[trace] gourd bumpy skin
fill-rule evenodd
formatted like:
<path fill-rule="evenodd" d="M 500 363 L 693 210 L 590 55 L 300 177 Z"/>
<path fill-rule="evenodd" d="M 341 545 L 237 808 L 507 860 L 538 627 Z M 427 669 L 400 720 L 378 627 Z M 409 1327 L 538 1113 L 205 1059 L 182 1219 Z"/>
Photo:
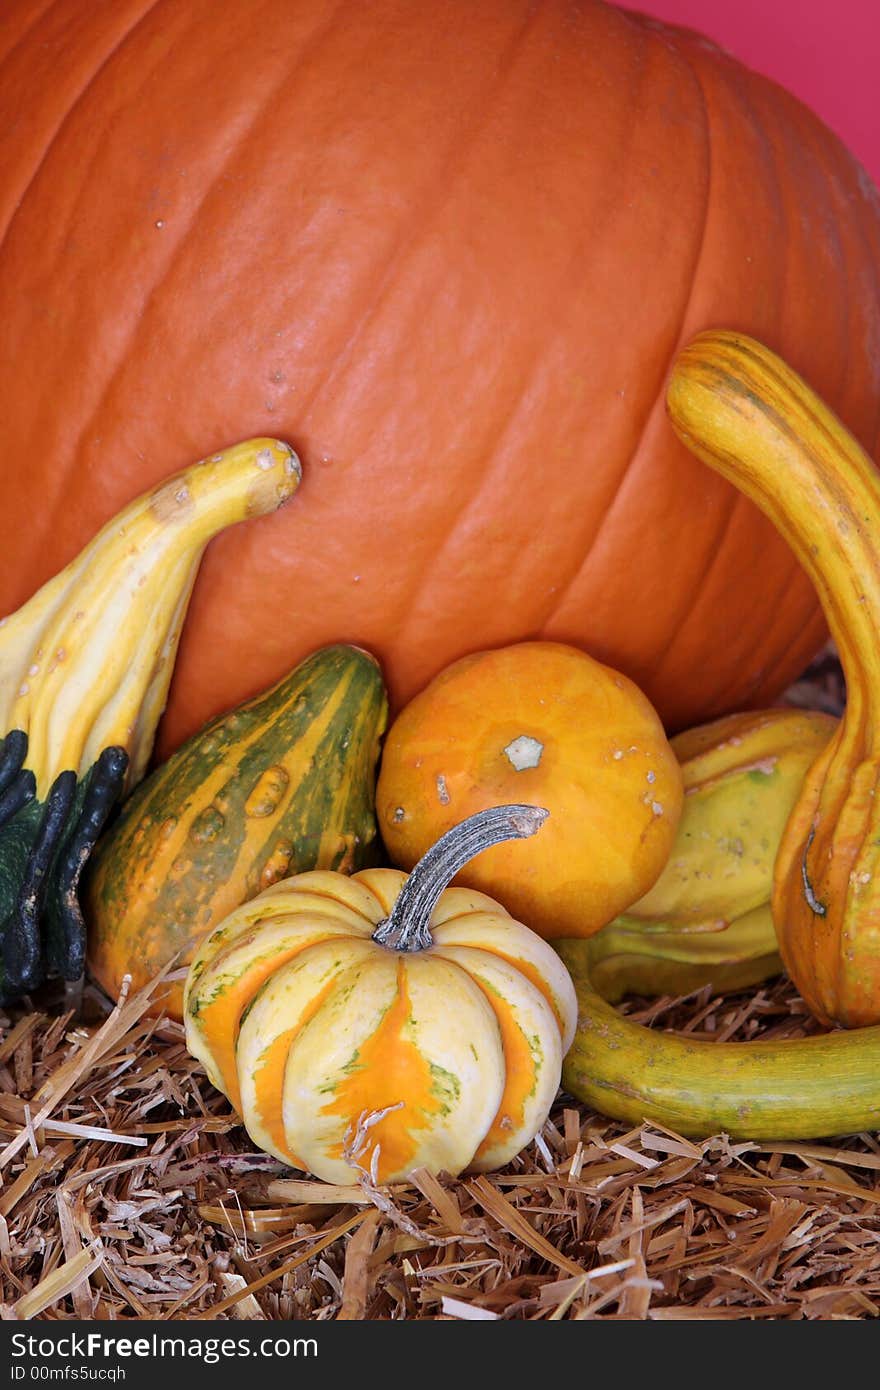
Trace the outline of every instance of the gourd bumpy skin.
<path fill-rule="evenodd" d="M 374 805 L 376 766 L 388 711 L 383 679 L 375 659 L 359 648 L 341 645 L 316 651 L 273 688 L 207 725 L 158 767 L 130 796 L 90 862 L 85 893 L 89 924 L 88 968 L 113 997 L 126 973 L 137 989 L 174 961 L 174 971 L 152 998 L 151 1009 L 182 1017 L 182 980 L 198 944 L 221 919 L 278 880 L 316 868 L 351 873 L 378 861 Z"/>
<path fill-rule="evenodd" d="M 201 555 L 209 539 L 227 525 L 273 511 L 295 491 L 301 475 L 298 460 L 287 444 L 260 438 L 230 448 L 182 472 L 136 500 L 110 521 L 74 560 L 0 627 L 0 998 L 13 998 L 39 985 L 48 973 L 74 982 L 83 976 L 85 929 L 78 893 L 81 873 L 106 818 L 119 796 L 143 775 L 167 693 L 184 616 Z"/>

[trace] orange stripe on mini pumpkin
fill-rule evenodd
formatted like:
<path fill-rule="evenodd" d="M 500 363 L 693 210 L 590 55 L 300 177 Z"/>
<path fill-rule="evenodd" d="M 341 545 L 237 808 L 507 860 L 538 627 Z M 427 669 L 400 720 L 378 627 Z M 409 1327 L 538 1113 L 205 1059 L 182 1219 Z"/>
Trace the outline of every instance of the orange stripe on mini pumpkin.
<path fill-rule="evenodd" d="M 560 1011 L 559 1003 L 551 990 L 547 979 L 532 962 L 526 959 L 499 951 L 492 946 L 486 945 L 483 949 L 505 962 L 526 978 L 539 992 L 546 1001 L 558 1025 L 561 1037 L 565 1037 L 567 1024 Z"/>
<path fill-rule="evenodd" d="M 285 1069 L 290 1048 L 295 1038 L 318 1012 L 328 997 L 339 985 L 339 977 L 327 981 L 311 1000 L 295 1022 L 272 1040 L 261 1055 L 254 1073 L 253 1081 L 256 1107 L 260 1120 L 278 1152 L 284 1155 L 293 1166 L 307 1170 L 308 1166 L 293 1154 L 283 1122 L 283 1098 Z"/>
<path fill-rule="evenodd" d="M 389 1111 L 368 1130 L 368 1146 L 352 1157 L 363 1168 L 370 1170 L 374 1151 L 378 1147 L 377 1181 L 381 1183 L 391 1174 L 405 1172 L 412 1166 L 419 1147 L 418 1130 L 431 1130 L 431 1118 L 442 1113 L 445 1102 L 437 1095 L 430 1065 L 418 1048 L 405 1034 L 411 1020 L 411 1007 L 405 959 L 400 959 L 397 968 L 397 994 L 372 1035 L 359 1047 L 355 1067 L 336 1087 L 334 1099 L 320 1110 L 320 1114 L 338 1116 L 347 1121 L 353 1134 L 362 1116 L 385 1110 Z M 329 1157 L 342 1159 L 350 1135 L 329 1149 Z"/>
<path fill-rule="evenodd" d="M 516 1013 L 509 1001 L 489 986 L 474 972 L 471 976 L 483 991 L 494 1012 L 501 1035 L 505 1067 L 505 1083 L 498 1112 L 474 1155 L 474 1162 L 497 1144 L 508 1144 L 511 1132 L 521 1129 L 525 1122 L 525 1102 L 535 1089 L 539 1068 L 531 1044 L 519 1024 Z"/>
<path fill-rule="evenodd" d="M 223 1089 L 234 1108 L 241 1113 L 241 1096 L 236 1064 L 236 1049 L 242 1016 L 262 985 L 283 965 L 306 949 L 332 937 L 332 932 L 327 936 L 305 937 L 294 945 L 274 952 L 267 952 L 252 960 L 240 976 L 229 978 L 225 987 L 207 1002 L 199 1002 L 198 1025 L 223 1083 Z"/>

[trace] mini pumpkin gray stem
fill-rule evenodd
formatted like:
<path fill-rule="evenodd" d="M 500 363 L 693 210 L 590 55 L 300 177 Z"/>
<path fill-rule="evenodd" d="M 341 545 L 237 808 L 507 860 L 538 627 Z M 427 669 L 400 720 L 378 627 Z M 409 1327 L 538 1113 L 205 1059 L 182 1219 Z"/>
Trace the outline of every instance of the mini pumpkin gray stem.
<path fill-rule="evenodd" d="M 415 865 L 403 886 L 390 915 L 377 926 L 372 938 L 376 943 L 397 951 L 414 952 L 428 949 L 434 943 L 430 931 L 430 920 L 442 893 L 467 862 L 483 851 L 505 841 L 534 836 L 550 814 L 547 809 L 525 804 L 510 804 L 490 808 L 470 816 L 446 832 Z"/>

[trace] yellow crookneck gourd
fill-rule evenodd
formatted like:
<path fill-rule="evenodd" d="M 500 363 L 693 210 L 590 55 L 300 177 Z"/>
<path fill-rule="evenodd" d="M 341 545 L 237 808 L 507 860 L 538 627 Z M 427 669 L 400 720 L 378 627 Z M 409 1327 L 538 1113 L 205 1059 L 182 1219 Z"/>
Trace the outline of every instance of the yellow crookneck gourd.
<path fill-rule="evenodd" d="M 273 439 L 255 439 L 229 448 L 189 468 L 132 502 L 106 525 L 76 559 L 0 625 L 0 998 L 12 998 L 37 986 L 48 974 L 77 982 L 83 972 L 85 933 L 77 892 L 83 867 L 113 805 L 144 773 L 166 698 L 183 621 L 202 552 L 210 539 L 226 526 L 273 511 L 296 491 L 302 470 L 290 446 Z"/>
<path fill-rule="evenodd" d="M 835 733 L 808 770 L 784 832 L 774 867 L 772 912 L 783 961 L 809 1007 L 820 1021 L 849 1026 L 822 1036 L 787 1041 L 714 1044 L 647 1029 L 619 1016 L 592 988 L 587 941 L 560 942 L 560 952 L 576 983 L 580 1014 L 576 1039 L 566 1058 L 562 1083 L 575 1095 L 609 1115 L 634 1122 L 653 1118 L 690 1135 L 705 1136 L 723 1130 L 737 1138 L 809 1138 L 875 1129 L 880 1123 L 880 802 L 880 724 L 875 706 L 880 695 L 880 478 L 870 459 L 802 380 L 761 343 L 731 332 L 709 332 L 696 337 L 675 362 L 666 398 L 670 417 L 681 438 L 703 461 L 734 483 L 768 515 L 798 555 L 820 597 L 847 679 L 847 709 Z"/>
<path fill-rule="evenodd" d="M 872 461 L 809 387 L 774 354 L 750 339 L 727 332 L 699 336 L 678 358 L 668 390 L 669 417 L 680 436 L 699 457 L 737 486 L 765 512 L 792 547 L 815 586 L 839 653 L 847 685 L 847 707 L 835 736 L 809 770 L 782 839 L 775 869 L 773 916 L 785 965 L 813 1013 L 823 1022 L 856 1027 L 880 1022 L 880 798 L 875 797 L 880 775 L 880 477 Z"/>

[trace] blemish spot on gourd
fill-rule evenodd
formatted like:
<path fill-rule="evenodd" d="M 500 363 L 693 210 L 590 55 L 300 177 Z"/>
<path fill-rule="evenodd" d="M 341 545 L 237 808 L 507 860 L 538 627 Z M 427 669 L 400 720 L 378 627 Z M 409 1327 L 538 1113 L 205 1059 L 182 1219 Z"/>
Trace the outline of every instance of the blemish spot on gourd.
<path fill-rule="evenodd" d="M 284 450 L 287 456 L 284 463 L 284 469 L 287 474 L 295 477 L 300 481 L 302 477 L 302 464 L 297 454 L 287 445 L 278 440 L 278 448 Z"/>
<path fill-rule="evenodd" d="M 536 768 L 539 764 L 545 747 L 540 741 L 529 735 L 520 735 L 509 743 L 503 750 L 515 771 L 521 771 Z"/>
<path fill-rule="evenodd" d="M 752 764 L 745 770 L 750 781 L 761 783 L 767 778 L 772 776 L 776 770 L 778 758 L 771 755 Z"/>
<path fill-rule="evenodd" d="M 405 809 L 399 805 L 390 814 L 389 819 L 392 823 L 397 824 L 401 823 L 405 817 Z"/>
<path fill-rule="evenodd" d="M 450 801 L 449 795 L 445 778 L 442 774 L 438 774 L 436 781 L 438 799 L 442 805 L 448 805 Z"/>
<path fill-rule="evenodd" d="M 221 833 L 225 825 L 225 818 L 216 806 L 212 804 L 201 811 L 192 823 L 189 834 L 190 839 L 197 844 L 210 843 Z"/>
<path fill-rule="evenodd" d="M 245 815 L 254 818 L 266 818 L 276 811 L 289 784 L 289 774 L 283 766 L 274 765 L 263 772 L 251 792 L 245 804 Z"/>
<path fill-rule="evenodd" d="M 193 500 L 188 488 L 178 480 L 174 480 L 159 488 L 154 494 L 150 504 L 150 510 L 160 522 L 178 520 L 191 512 L 194 508 Z"/>

